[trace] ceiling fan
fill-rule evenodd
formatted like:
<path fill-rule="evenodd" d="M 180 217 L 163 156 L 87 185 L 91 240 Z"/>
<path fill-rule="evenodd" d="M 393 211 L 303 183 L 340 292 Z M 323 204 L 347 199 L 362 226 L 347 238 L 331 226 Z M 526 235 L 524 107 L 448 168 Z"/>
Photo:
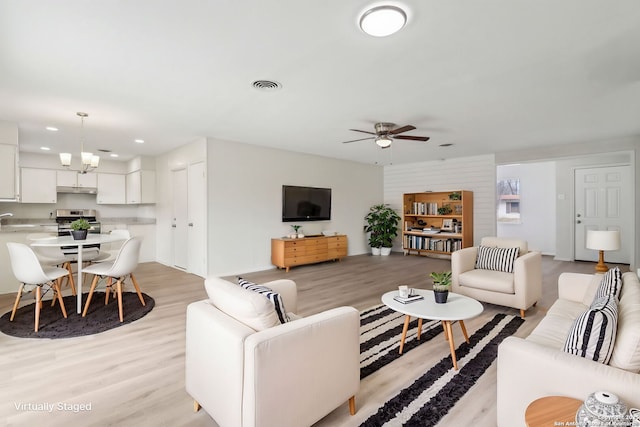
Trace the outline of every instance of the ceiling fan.
<path fill-rule="evenodd" d="M 342 142 L 344 143 L 348 143 L 366 140 L 370 139 L 374 139 L 377 145 L 384 149 L 390 147 L 393 139 L 401 139 L 427 142 L 430 138 L 429 137 L 402 135 L 398 134 L 417 129 L 411 125 L 406 125 L 401 127 L 395 128 L 395 124 L 382 122 L 374 124 L 375 132 L 366 131 L 355 129 L 350 129 L 348 130 L 374 135 L 369 137 Z"/>

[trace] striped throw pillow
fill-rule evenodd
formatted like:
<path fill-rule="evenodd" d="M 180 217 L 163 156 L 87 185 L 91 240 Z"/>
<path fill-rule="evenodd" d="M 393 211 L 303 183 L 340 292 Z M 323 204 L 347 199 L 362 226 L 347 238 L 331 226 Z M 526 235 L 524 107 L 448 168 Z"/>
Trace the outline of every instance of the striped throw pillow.
<path fill-rule="evenodd" d="M 563 349 L 565 352 L 592 360 L 604 364 L 608 364 L 614 347 L 617 329 L 618 307 L 616 298 L 612 296 L 607 296 L 595 300 L 589 309 L 576 318 L 569 333 Z"/>
<path fill-rule="evenodd" d="M 595 295 L 594 300 L 595 301 L 600 298 L 605 297 L 609 295 L 614 295 L 619 301 L 619 297 L 622 285 L 622 275 L 619 267 L 614 267 L 616 268 L 609 269 L 604 275 Z"/>
<path fill-rule="evenodd" d="M 238 282 L 239 286 L 245 289 L 256 292 L 265 296 L 274 306 L 279 319 L 281 324 L 288 323 L 290 319 L 287 314 L 283 301 L 280 295 L 271 289 L 265 286 L 259 285 L 252 282 L 246 280 L 238 276 Z"/>
<path fill-rule="evenodd" d="M 482 246 L 478 247 L 475 269 L 492 270 L 513 273 L 514 263 L 519 254 L 519 247 L 509 248 L 505 248 Z"/>

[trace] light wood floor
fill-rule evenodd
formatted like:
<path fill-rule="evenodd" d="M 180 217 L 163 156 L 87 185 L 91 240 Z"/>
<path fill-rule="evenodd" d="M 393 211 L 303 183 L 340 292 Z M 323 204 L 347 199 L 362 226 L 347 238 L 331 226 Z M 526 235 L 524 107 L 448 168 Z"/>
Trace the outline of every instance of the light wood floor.
<path fill-rule="evenodd" d="M 136 275 L 143 291 L 155 298 L 156 306 L 146 317 L 131 324 L 92 336 L 54 340 L 20 339 L 0 334 L 0 419 L 8 426 L 199 426 L 217 426 L 205 411 L 192 412 L 192 401 L 184 389 L 184 345 L 185 311 L 188 304 L 206 297 L 201 278 L 155 263 L 139 264 Z M 341 261 L 294 268 L 288 274 L 281 270 L 248 273 L 242 276 L 259 282 L 286 277 L 297 281 L 299 289 L 299 314 L 308 315 L 341 305 L 351 305 L 361 310 L 379 303 L 381 294 L 404 283 L 417 287 L 428 287 L 427 273 L 449 269 L 449 261 L 393 253 L 390 257 L 354 256 Z M 385 400 L 384 392 L 399 387 L 430 357 L 415 351 L 406 354 L 387 375 L 363 381 L 357 401 L 360 416 L 350 417 L 345 404 L 319 422 L 318 426 L 358 425 L 366 411 Z M 495 363 L 485 376 L 463 399 L 465 411 L 454 410 L 447 418 L 447 425 L 466 425 L 495 426 Z M 556 298 L 555 281 L 562 271 L 593 272 L 593 264 L 560 262 L 544 257 L 544 296 L 538 306 L 527 312 L 527 321 L 518 333 L 525 336 L 543 316 L 544 311 Z M 0 313 L 10 311 L 15 294 L 0 295 Z M 516 310 L 486 305 L 485 317 L 500 311 L 517 314 Z M 484 322 L 484 317 L 466 324 L 470 334 Z M 90 404 L 90 410 L 62 406 L 66 404 Z M 52 413 L 33 405 L 53 404 Z M 444 342 L 435 345 L 448 349 Z M 23 304 L 32 302 L 26 297 Z"/>

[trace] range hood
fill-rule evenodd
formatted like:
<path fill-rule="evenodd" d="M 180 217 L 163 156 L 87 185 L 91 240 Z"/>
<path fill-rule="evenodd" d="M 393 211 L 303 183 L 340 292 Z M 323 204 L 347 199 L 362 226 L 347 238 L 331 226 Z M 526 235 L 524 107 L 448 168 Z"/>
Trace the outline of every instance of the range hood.
<path fill-rule="evenodd" d="M 95 187 L 83 187 L 63 186 L 57 186 L 57 193 L 63 193 L 86 194 L 97 194 L 97 188 Z"/>

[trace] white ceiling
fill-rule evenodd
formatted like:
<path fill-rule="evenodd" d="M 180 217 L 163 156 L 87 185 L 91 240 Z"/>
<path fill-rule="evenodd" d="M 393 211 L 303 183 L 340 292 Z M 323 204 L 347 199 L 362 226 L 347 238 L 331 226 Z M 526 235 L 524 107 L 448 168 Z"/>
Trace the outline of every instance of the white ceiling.
<path fill-rule="evenodd" d="M 90 114 L 85 123 L 86 149 L 111 149 L 125 159 L 138 155 L 156 155 L 201 137 L 217 138 L 370 163 L 401 163 L 481 154 L 528 147 L 603 140 L 640 135 L 640 2 L 636 0 L 516 0 L 450 1 L 422 0 L 388 1 L 406 9 L 410 20 L 402 31 L 385 39 L 367 36 L 356 27 L 359 15 L 376 1 L 312 0 L 101 0 L 0 0 L 0 120 L 17 122 L 23 151 L 39 151 L 42 145 L 56 151 L 79 152 L 79 110 Z M 380 150 L 371 140 L 342 145 L 344 141 L 366 136 L 348 129 L 372 130 L 377 121 L 414 125 L 418 129 L 406 134 L 431 136 L 430 142 L 396 141 L 391 150 Z M 260 92 L 250 85 L 256 79 L 276 80 L 284 87 L 278 91 Z M 59 127 L 57 134 L 44 130 L 45 126 Z M 145 144 L 133 143 L 134 138 L 144 138 Z"/>

